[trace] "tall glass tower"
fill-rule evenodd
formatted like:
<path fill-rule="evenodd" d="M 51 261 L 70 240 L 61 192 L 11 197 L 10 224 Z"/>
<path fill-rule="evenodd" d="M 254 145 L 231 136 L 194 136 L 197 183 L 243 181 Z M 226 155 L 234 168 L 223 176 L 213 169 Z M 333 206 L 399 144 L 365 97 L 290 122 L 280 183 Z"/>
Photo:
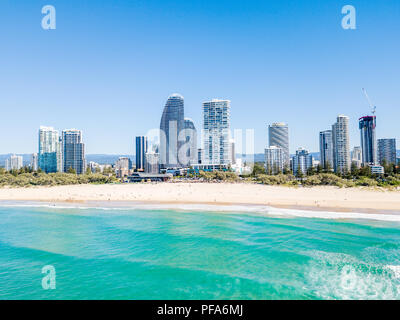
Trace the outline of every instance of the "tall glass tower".
<path fill-rule="evenodd" d="M 268 127 L 269 147 L 275 146 L 281 148 L 283 152 L 283 159 L 284 165 L 289 165 L 290 158 L 289 147 L 289 138 L 288 125 L 285 123 L 274 123 Z"/>
<path fill-rule="evenodd" d="M 381 165 L 385 162 L 387 163 L 385 164 L 396 164 L 396 139 L 392 138 L 393 139 L 378 139 L 378 160 Z"/>
<path fill-rule="evenodd" d="M 63 168 L 64 172 L 68 172 L 68 170 L 73 169 L 78 174 L 83 174 L 85 171 L 86 162 L 85 164 L 85 155 L 84 144 L 82 141 L 82 131 L 75 129 L 62 130 L 62 139 L 63 161 Z"/>
<path fill-rule="evenodd" d="M 148 142 L 147 137 L 143 136 L 140 136 L 136 137 L 136 170 L 139 171 L 144 171 L 145 169 L 145 160 L 146 154 L 148 151 Z"/>
<path fill-rule="evenodd" d="M 59 139 L 59 132 L 52 127 L 47 127 L 41 126 L 39 130 L 39 142 L 38 163 L 38 167 L 42 170 L 47 173 L 54 173 L 61 170 L 61 153 Z"/>
<path fill-rule="evenodd" d="M 172 94 L 168 99 L 164 108 L 160 124 L 160 163 L 162 168 L 175 167 L 181 167 L 178 156 L 178 152 L 185 141 L 185 131 L 183 131 L 185 127 L 184 122 L 184 99 L 182 95 L 178 94 Z"/>
<path fill-rule="evenodd" d="M 332 130 L 328 130 L 320 132 L 320 154 L 321 166 L 325 169 L 329 168 L 333 169 L 334 166 L 333 161 L 333 149 L 332 134 Z"/>
<path fill-rule="evenodd" d="M 183 152 L 185 152 L 186 159 L 184 161 L 186 162 L 185 165 L 193 164 L 197 163 L 197 133 L 193 120 L 189 118 L 185 118 L 184 120 L 185 132 L 185 140 L 186 148 L 184 148 Z"/>
<path fill-rule="evenodd" d="M 377 164 L 377 152 L 376 135 L 375 131 L 376 127 L 376 116 L 366 116 L 359 119 L 359 126 L 361 137 L 362 159 L 363 165 L 373 164 L 371 165 Z"/>
<path fill-rule="evenodd" d="M 204 154 L 203 156 L 204 164 L 229 164 L 232 162 L 230 136 L 230 100 L 220 100 L 214 99 L 203 103 L 203 134 Z"/>

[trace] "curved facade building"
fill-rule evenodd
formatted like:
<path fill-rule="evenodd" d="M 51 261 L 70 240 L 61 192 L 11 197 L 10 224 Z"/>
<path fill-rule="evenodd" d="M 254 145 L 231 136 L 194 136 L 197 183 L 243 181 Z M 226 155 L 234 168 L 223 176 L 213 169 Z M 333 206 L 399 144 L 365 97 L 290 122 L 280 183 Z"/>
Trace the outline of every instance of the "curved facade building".
<path fill-rule="evenodd" d="M 160 124 L 160 164 L 162 168 L 175 167 L 179 167 L 181 166 L 178 159 L 178 151 L 186 139 L 179 139 L 179 135 L 185 127 L 184 120 L 184 99 L 182 95 L 178 94 L 173 94 L 169 96 L 164 108 Z"/>
<path fill-rule="evenodd" d="M 269 146 L 271 147 L 273 146 L 281 148 L 283 152 L 283 159 L 284 165 L 288 165 L 290 160 L 289 145 L 289 138 L 288 125 L 285 123 L 273 123 L 273 124 L 269 126 L 268 130 L 269 142 Z"/>

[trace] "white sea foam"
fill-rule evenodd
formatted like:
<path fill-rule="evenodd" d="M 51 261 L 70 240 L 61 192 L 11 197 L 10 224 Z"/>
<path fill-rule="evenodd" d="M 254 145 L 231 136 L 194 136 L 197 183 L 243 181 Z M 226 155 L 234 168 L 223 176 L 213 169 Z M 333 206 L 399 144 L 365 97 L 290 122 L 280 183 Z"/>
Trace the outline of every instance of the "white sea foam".
<path fill-rule="evenodd" d="M 0 207 L 24 207 L 41 208 L 64 209 L 76 209 L 80 210 L 95 209 L 107 211 L 146 210 L 174 210 L 190 212 L 221 212 L 235 214 L 246 213 L 274 217 L 284 217 L 288 218 L 293 217 L 341 220 L 359 220 L 357 219 L 395 222 L 400 222 L 400 213 L 372 213 L 350 212 L 336 212 L 313 210 L 304 210 L 280 208 L 256 205 L 217 205 L 195 204 L 157 204 L 135 203 L 122 203 L 109 202 L 111 203 L 88 202 L 84 205 L 80 204 L 25 202 L 0 202 Z"/>
<path fill-rule="evenodd" d="M 308 281 L 308 289 L 312 291 L 318 296 L 324 299 L 367 299 L 374 300 L 378 299 L 391 300 L 396 300 L 400 298 L 399 284 L 400 266 L 387 265 L 372 261 L 364 261 L 343 253 L 331 253 L 314 251 L 309 253 L 312 259 L 306 270 L 305 275 Z"/>

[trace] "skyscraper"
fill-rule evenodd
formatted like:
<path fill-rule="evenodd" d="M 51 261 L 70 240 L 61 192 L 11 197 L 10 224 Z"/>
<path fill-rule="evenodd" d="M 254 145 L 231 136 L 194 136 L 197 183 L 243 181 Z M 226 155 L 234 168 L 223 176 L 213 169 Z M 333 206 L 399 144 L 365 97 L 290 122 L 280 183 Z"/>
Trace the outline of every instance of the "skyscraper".
<path fill-rule="evenodd" d="M 351 156 L 351 160 L 359 169 L 362 165 L 362 152 L 361 147 L 357 146 L 356 145 L 353 149 Z"/>
<path fill-rule="evenodd" d="M 349 117 L 342 115 L 337 116 L 337 121 L 332 127 L 333 156 L 334 169 L 336 173 L 345 173 L 350 171 L 351 164 L 350 155 L 349 130 Z"/>
<path fill-rule="evenodd" d="M 321 131 L 320 134 L 319 140 L 320 146 L 320 155 L 321 165 L 324 169 L 328 169 L 328 168 L 332 169 L 334 168 L 333 159 L 333 149 L 332 134 L 332 130 Z"/>
<path fill-rule="evenodd" d="M 289 147 L 289 138 L 288 125 L 285 123 L 274 123 L 268 127 L 269 147 L 275 146 L 281 148 L 283 152 L 283 157 L 284 165 L 288 165 L 289 163 L 290 158 Z"/>
<path fill-rule="evenodd" d="M 184 99 L 182 95 L 178 94 L 172 94 L 168 99 L 164 108 L 160 124 L 160 160 L 161 166 L 165 168 L 170 167 L 179 167 L 180 165 L 178 157 L 178 152 L 185 140 L 184 131 L 180 137 L 180 135 L 184 127 Z"/>
<path fill-rule="evenodd" d="M 385 162 L 388 164 L 396 164 L 396 139 L 378 139 L 378 160 L 381 165 Z"/>
<path fill-rule="evenodd" d="M 179 156 L 180 162 L 184 165 L 194 164 L 197 163 L 197 133 L 193 120 L 189 118 L 185 118 L 184 120 L 185 136 L 185 148 L 180 152 L 185 152 L 185 156 L 181 155 Z"/>
<path fill-rule="evenodd" d="M 312 168 L 313 163 L 313 159 L 312 155 L 310 155 L 308 151 L 302 148 L 300 148 L 296 151 L 296 155 L 292 157 L 292 170 L 294 175 L 298 176 L 299 174 L 299 169 L 303 175 L 307 174 L 308 169 Z"/>
<path fill-rule="evenodd" d="M 37 171 L 38 169 L 38 155 L 37 153 L 33 153 L 31 156 L 30 168 L 34 171 Z"/>
<path fill-rule="evenodd" d="M 145 169 L 145 159 L 146 161 L 145 155 L 148 151 L 148 142 L 147 137 L 143 136 L 139 136 L 137 137 L 136 138 L 136 170 L 139 171 L 144 171 Z"/>
<path fill-rule="evenodd" d="M 233 139 L 230 140 L 231 154 L 231 164 L 236 164 L 236 155 L 235 140 Z"/>
<path fill-rule="evenodd" d="M 159 153 L 152 152 L 148 152 L 145 156 L 146 156 L 146 163 L 145 161 L 146 166 L 145 171 L 146 173 L 157 174 L 159 173 L 159 165 L 160 157 Z"/>
<path fill-rule="evenodd" d="M 61 149 L 59 135 L 58 131 L 51 127 L 47 127 L 41 126 L 39 130 L 39 144 L 38 161 L 38 165 L 40 169 L 47 173 L 53 173 L 58 171 L 62 171 L 60 159 L 61 159 Z"/>
<path fill-rule="evenodd" d="M 361 138 L 362 158 L 364 166 L 377 164 L 377 155 L 376 136 L 375 132 L 376 126 L 376 116 L 366 116 L 359 119 L 359 126 Z"/>
<path fill-rule="evenodd" d="M 62 140 L 63 162 L 63 171 L 67 172 L 72 169 L 78 174 L 83 174 L 85 171 L 86 162 L 85 161 L 85 155 L 84 144 L 82 141 L 82 131 L 75 129 L 62 130 Z"/>
<path fill-rule="evenodd" d="M 230 131 L 230 100 L 222 100 L 215 99 L 203 103 L 203 134 L 204 154 L 203 156 L 204 164 L 230 164 L 232 160 L 231 158 Z"/>
<path fill-rule="evenodd" d="M 269 174 L 277 174 L 281 172 L 283 172 L 284 166 L 284 154 L 282 148 L 274 146 L 272 146 L 265 149 L 265 169 L 268 175 Z"/>
<path fill-rule="evenodd" d="M 5 168 L 7 171 L 14 170 L 18 170 L 22 168 L 23 166 L 23 158 L 22 156 L 18 156 L 14 154 L 15 155 L 11 155 L 10 158 L 6 159 L 5 164 Z"/>

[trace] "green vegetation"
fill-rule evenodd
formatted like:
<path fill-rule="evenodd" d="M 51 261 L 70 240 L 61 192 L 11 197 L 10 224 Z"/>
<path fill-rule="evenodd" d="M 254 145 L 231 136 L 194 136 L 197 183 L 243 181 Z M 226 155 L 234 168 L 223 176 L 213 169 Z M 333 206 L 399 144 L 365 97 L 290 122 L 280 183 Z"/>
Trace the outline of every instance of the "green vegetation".
<path fill-rule="evenodd" d="M 46 174 L 42 172 L 33 172 L 28 168 L 23 168 L 19 170 L 14 170 L 7 172 L 2 168 L 0 168 L 0 187 L 8 186 L 13 187 L 43 186 L 69 185 L 80 184 L 104 184 L 118 182 L 114 175 L 94 173 L 87 172 L 86 174 L 81 175 L 77 175 L 74 173 L 52 173 Z"/>
<path fill-rule="evenodd" d="M 200 171 L 199 175 L 198 176 L 206 181 L 210 182 L 211 181 L 219 181 L 234 182 L 239 180 L 239 177 L 233 172 L 225 171 L 227 172 L 221 171 L 208 172 Z"/>
<path fill-rule="evenodd" d="M 300 172 L 300 169 L 297 177 L 293 176 L 290 172 L 285 174 L 280 173 L 276 175 L 266 175 L 264 167 L 259 163 L 255 163 L 252 175 L 251 174 L 252 180 L 262 184 L 271 185 L 287 185 L 291 186 L 295 185 L 314 186 L 326 186 L 349 187 L 363 186 L 372 187 L 386 187 L 391 188 L 396 187 L 400 187 L 400 168 L 394 165 L 388 165 L 384 164 L 385 174 L 381 175 L 371 174 L 369 167 L 359 168 L 352 166 L 351 171 L 346 174 L 342 175 L 332 173 L 330 169 L 324 170 L 320 167 L 309 169 L 306 175 Z"/>

